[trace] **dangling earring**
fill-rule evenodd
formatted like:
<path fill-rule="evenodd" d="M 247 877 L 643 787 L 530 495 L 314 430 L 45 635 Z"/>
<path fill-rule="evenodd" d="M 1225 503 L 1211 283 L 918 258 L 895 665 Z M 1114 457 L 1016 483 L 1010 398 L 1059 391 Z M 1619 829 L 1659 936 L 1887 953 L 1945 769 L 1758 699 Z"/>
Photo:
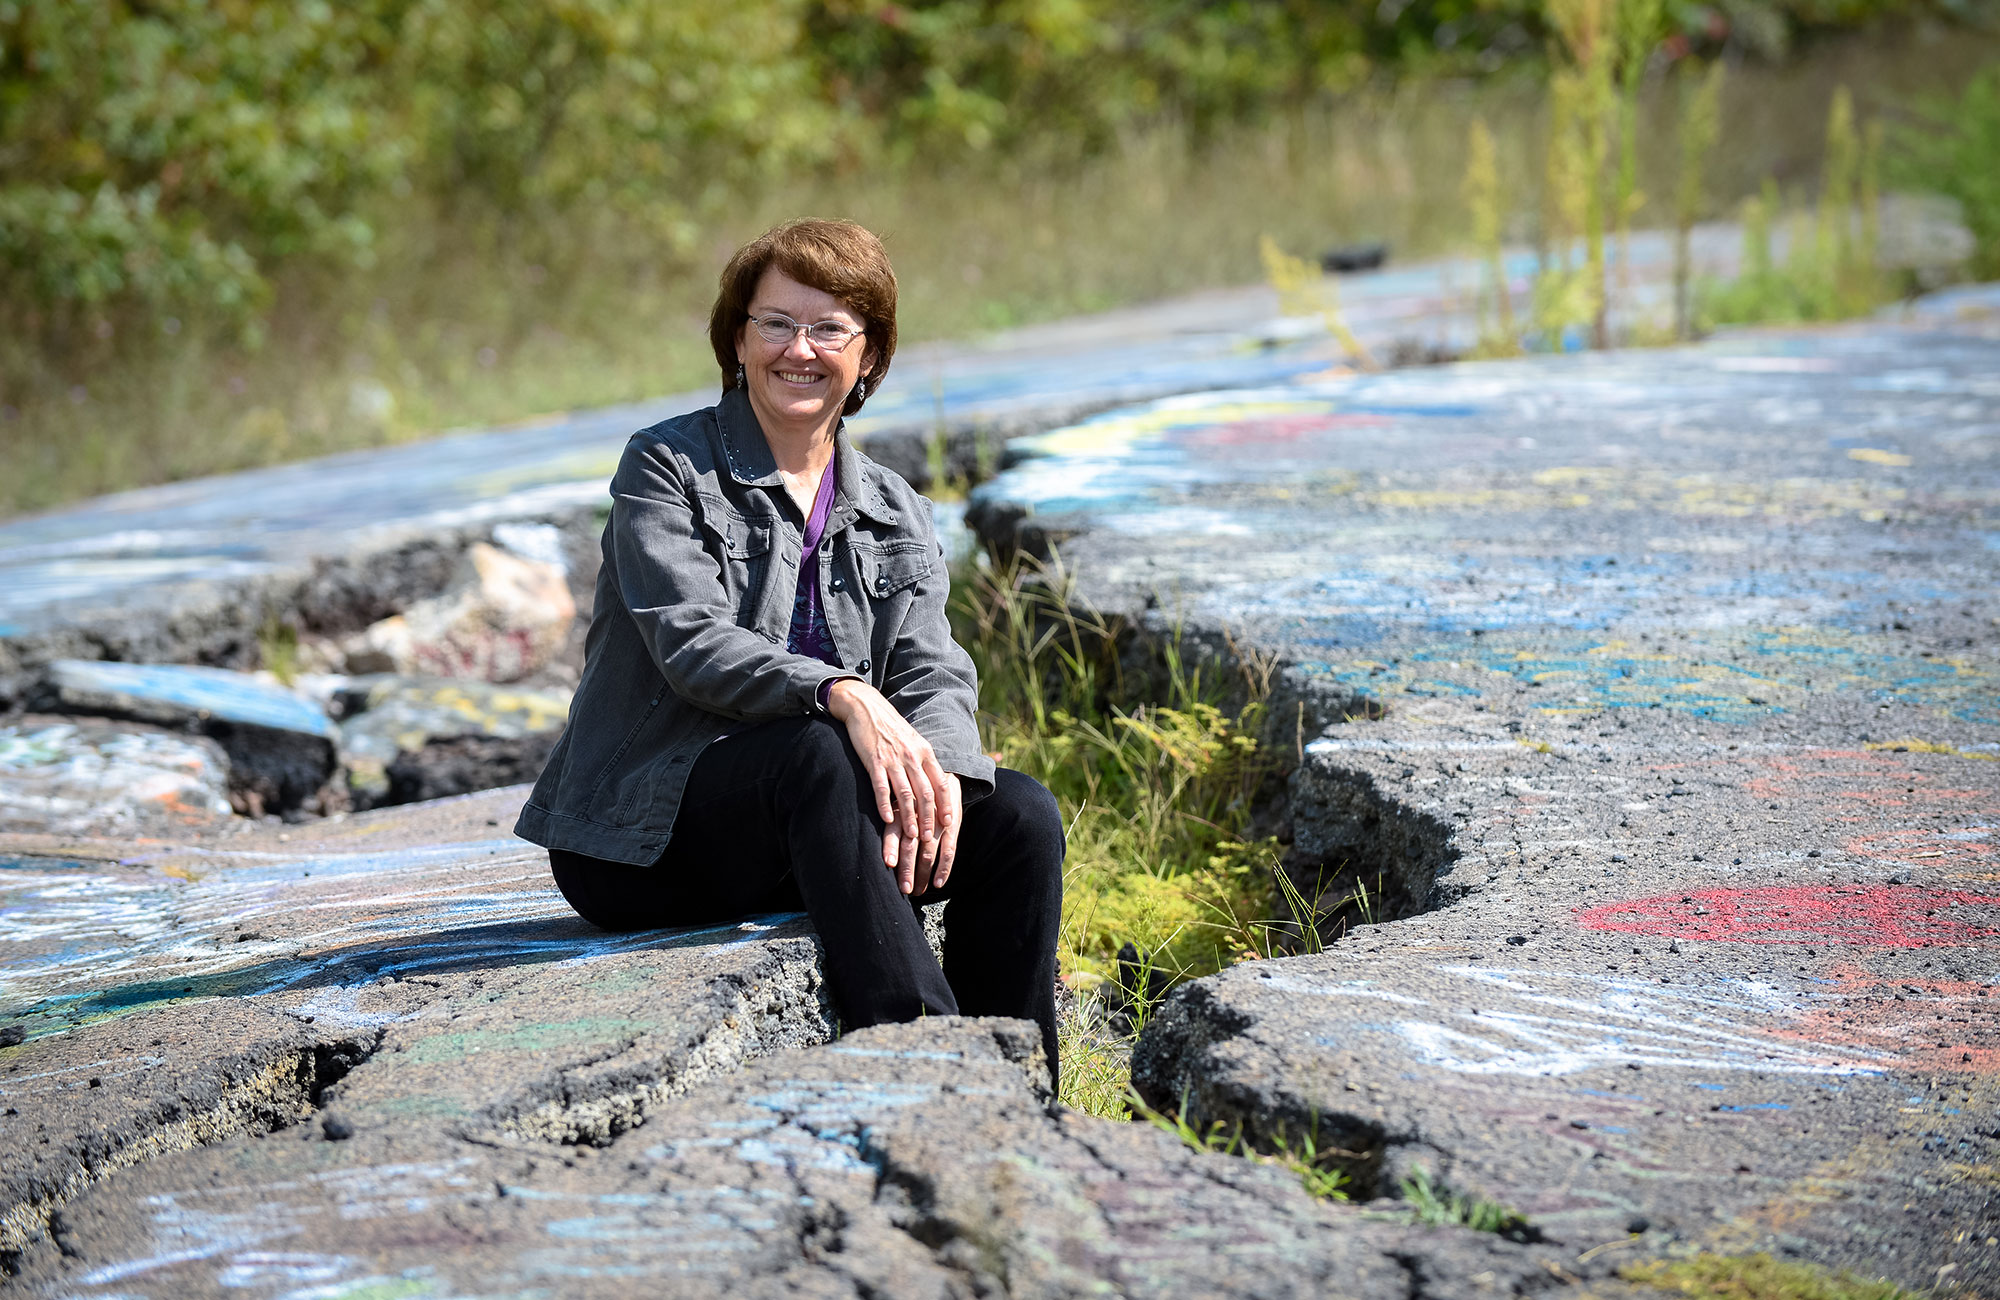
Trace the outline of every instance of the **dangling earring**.
<path fill-rule="evenodd" d="M 858 378 L 855 388 L 855 392 L 860 399 L 865 401 L 869 394 L 869 385 L 867 377 Z"/>
<path fill-rule="evenodd" d="M 747 374 L 745 365 L 740 361 L 735 376 L 735 386 L 739 388 L 747 387 Z"/>

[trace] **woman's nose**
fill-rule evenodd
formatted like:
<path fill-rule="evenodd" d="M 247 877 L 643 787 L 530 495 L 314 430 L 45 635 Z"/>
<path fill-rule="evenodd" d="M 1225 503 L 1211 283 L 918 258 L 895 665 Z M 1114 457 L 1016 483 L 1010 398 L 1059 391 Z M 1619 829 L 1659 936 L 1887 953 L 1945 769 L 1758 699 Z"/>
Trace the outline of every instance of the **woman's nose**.
<path fill-rule="evenodd" d="M 784 352 L 785 356 L 802 360 L 810 360 L 815 358 L 817 354 L 809 342 L 803 329 L 795 329 Z"/>

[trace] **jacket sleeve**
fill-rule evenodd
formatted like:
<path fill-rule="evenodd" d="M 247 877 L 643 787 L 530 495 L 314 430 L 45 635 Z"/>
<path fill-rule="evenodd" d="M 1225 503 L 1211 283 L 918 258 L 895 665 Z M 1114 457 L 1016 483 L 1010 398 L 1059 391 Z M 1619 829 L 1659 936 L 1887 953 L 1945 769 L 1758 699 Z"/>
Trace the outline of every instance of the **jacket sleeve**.
<path fill-rule="evenodd" d="M 628 447 L 612 480 L 611 553 L 623 602 L 668 686 L 688 703 L 738 721 L 820 713 L 818 690 L 825 680 L 854 675 L 810 657 L 794 654 L 765 634 L 738 625 L 727 603 L 720 561 L 704 546 L 701 525 L 672 451 L 658 444 L 635 439 Z"/>
<path fill-rule="evenodd" d="M 933 747 L 941 767 L 959 776 L 967 806 L 991 792 L 996 766 L 982 748 L 976 723 L 978 698 L 976 670 L 969 655 L 952 637 L 948 619 L 949 570 L 934 536 L 931 540 L 932 568 L 919 582 L 892 644 L 881 689 L 898 711 Z"/>

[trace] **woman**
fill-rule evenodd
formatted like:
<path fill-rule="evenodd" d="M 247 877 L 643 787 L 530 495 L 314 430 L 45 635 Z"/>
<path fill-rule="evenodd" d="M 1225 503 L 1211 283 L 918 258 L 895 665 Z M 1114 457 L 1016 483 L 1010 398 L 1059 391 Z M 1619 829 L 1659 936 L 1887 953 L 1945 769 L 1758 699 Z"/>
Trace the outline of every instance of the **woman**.
<path fill-rule="evenodd" d="M 558 888 L 586 921 L 614 930 L 690 925 L 772 910 L 806 910 L 821 937 L 831 991 L 846 1027 L 950 1014 L 1020 1016 L 1038 1021 L 1054 1068 L 1054 951 L 1059 920 L 1063 833 L 1052 795 L 1028 776 L 995 767 L 978 743 L 974 667 L 946 624 L 947 573 L 924 498 L 852 447 L 841 422 L 880 386 L 896 347 L 896 282 L 880 240 L 854 223 L 811 220 L 778 226 L 739 250 L 722 273 L 709 333 L 725 386 L 719 404 L 634 434 L 616 470 L 584 671 L 566 729 L 518 822 L 517 834 L 548 847 Z M 944 968 L 933 959 L 913 904 L 948 899 Z"/>

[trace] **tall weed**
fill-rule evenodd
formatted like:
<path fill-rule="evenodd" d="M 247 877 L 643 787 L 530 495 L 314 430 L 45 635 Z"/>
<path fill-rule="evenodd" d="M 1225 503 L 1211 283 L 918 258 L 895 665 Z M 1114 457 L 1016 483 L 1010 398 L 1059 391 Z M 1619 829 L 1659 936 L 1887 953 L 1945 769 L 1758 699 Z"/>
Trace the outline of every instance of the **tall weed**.
<path fill-rule="evenodd" d="M 981 734 L 1003 764 L 1034 775 L 1056 794 L 1069 830 L 1063 945 L 1065 973 L 1086 990 L 1119 979 L 1117 953 L 1128 942 L 1168 984 L 1212 972 L 1256 949 L 1243 926 L 1220 919 L 1269 915 L 1274 899 L 1275 843 L 1244 841 L 1254 803 L 1278 769 L 1273 752 L 1259 742 L 1265 707 L 1247 673 L 1225 681 L 1211 665 L 1189 663 L 1176 637 L 1158 648 L 1158 671 L 1142 683 L 1125 678 L 1117 655 L 1138 632 L 1089 609 L 1059 559 L 1042 564 L 1026 557 L 962 574 L 954 603 L 955 630 L 981 672 Z"/>
<path fill-rule="evenodd" d="M 1789 323 L 1841 319 L 1867 313 L 1888 297 L 1888 285 L 1876 261 L 1879 226 L 1879 147 L 1868 142 L 1877 138 L 1873 124 L 1857 128 L 1852 98 L 1845 86 L 1836 88 L 1828 110 L 1821 188 L 1814 217 L 1794 212 L 1789 224 L 1783 261 L 1773 259 L 1770 228 L 1782 209 L 1777 189 L 1768 179 L 1759 197 L 1746 201 L 1743 211 L 1744 249 L 1742 270 L 1733 281 L 1707 286 L 1700 295 L 1701 315 L 1711 323 Z"/>

